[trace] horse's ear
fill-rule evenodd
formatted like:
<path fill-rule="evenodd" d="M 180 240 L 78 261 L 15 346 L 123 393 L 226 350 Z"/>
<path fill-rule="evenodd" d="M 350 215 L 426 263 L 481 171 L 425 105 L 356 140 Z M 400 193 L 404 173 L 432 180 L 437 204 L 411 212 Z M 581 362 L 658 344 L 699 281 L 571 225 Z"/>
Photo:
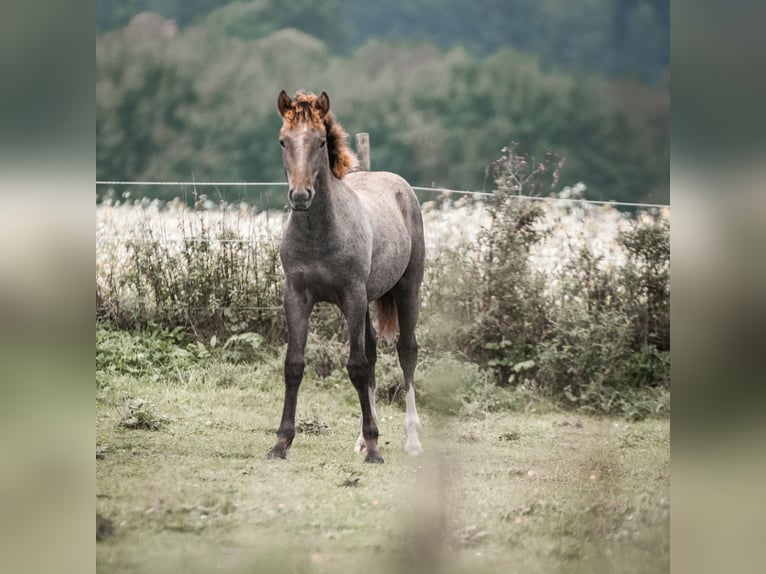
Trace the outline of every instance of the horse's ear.
<path fill-rule="evenodd" d="M 285 113 L 292 107 L 292 101 L 291 99 L 284 89 L 280 93 L 278 99 L 278 107 L 280 115 L 284 117 Z"/>
<path fill-rule="evenodd" d="M 316 101 L 315 104 L 316 109 L 320 112 L 322 117 L 323 117 L 328 113 L 330 108 L 330 104 L 329 97 L 326 92 L 323 91 Z"/>

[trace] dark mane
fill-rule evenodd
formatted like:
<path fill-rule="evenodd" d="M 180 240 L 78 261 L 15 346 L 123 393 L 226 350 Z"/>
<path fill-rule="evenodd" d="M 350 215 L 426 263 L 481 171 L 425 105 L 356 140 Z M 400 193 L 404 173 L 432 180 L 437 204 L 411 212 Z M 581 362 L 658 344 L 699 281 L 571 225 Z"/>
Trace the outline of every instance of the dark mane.
<path fill-rule="evenodd" d="M 359 165 L 358 159 L 348 144 L 348 135 L 340 124 L 335 118 L 333 113 L 329 111 L 322 117 L 316 103 L 318 98 L 315 94 L 307 92 L 298 92 L 293 100 L 292 107 L 283 117 L 286 129 L 292 129 L 301 124 L 307 124 L 313 128 L 325 130 L 330 166 L 332 171 L 336 178 L 341 179 L 348 173 L 357 170 Z"/>

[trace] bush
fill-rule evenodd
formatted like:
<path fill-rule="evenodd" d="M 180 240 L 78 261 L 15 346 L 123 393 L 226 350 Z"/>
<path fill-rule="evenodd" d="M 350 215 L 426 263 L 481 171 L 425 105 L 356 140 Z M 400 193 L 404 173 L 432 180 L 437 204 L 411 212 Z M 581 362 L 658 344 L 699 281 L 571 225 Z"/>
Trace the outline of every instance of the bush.
<path fill-rule="evenodd" d="M 463 245 L 431 262 L 427 275 L 430 281 L 424 302 L 430 316 L 426 321 L 424 341 L 445 351 L 457 350 L 489 373 L 497 385 L 529 388 L 566 406 L 599 413 L 621 414 L 637 419 L 655 412 L 668 413 L 669 361 L 669 222 L 646 217 L 621 231 L 613 248 L 625 261 L 619 265 L 609 264 L 585 242 L 570 254 L 559 252 L 558 272 L 545 274 L 530 264 L 530 251 L 549 234 L 542 207 L 532 197 L 555 185 L 564 159 L 550 153 L 538 164 L 511 146 L 492 168 L 496 188 L 489 207 L 489 222 L 472 245 Z"/>
<path fill-rule="evenodd" d="M 147 212 L 146 220 L 137 225 L 123 252 L 112 251 L 111 259 L 101 264 L 110 271 L 103 270 L 97 283 L 97 317 L 119 328 L 133 329 L 150 321 L 167 329 L 180 328 L 206 343 L 213 335 L 222 341 L 235 334 L 256 332 L 269 343 L 284 340 L 284 323 L 281 311 L 283 282 L 278 250 L 279 240 L 266 230 L 246 236 L 238 227 L 236 220 L 219 217 L 212 223 L 204 204 L 206 197 L 200 196 L 195 211 L 183 209 L 178 213 L 179 221 L 176 236 L 151 224 Z"/>
<path fill-rule="evenodd" d="M 640 346 L 652 346 L 661 350 L 670 350 L 670 240 L 669 223 L 665 220 L 647 222 L 621 234 L 617 240 L 629 253 L 629 260 L 622 270 L 621 284 L 625 287 L 624 303 L 628 307 L 627 311 L 634 321 L 633 329 L 636 339 L 633 343 Z"/>
<path fill-rule="evenodd" d="M 641 389 L 654 388 L 669 389 L 669 227 L 666 222 L 644 221 L 618 235 L 617 244 L 626 247 L 627 262 L 618 269 L 602 269 L 600 259 L 585 245 L 568 264 L 560 277 L 560 295 L 548 309 L 548 320 L 553 327 L 536 349 L 537 380 L 548 392 L 579 408 L 597 412 L 626 415 L 638 419 L 656 409 L 649 403 L 642 404 Z"/>
<path fill-rule="evenodd" d="M 446 271 L 436 279 L 443 284 L 431 287 L 429 306 L 438 308 L 451 326 L 451 340 L 446 345 L 454 345 L 472 359 L 482 365 L 492 367 L 501 385 L 512 383 L 514 367 L 529 360 L 537 343 L 544 337 L 548 327 L 546 316 L 545 276 L 531 269 L 529 262 L 529 249 L 548 232 L 539 226 L 545 212 L 539 204 L 523 194 L 539 195 L 547 185 L 556 184 L 563 159 L 550 153 L 542 163 L 536 164 L 526 156 L 518 154 L 514 145 L 503 150 L 504 154 L 492 167 L 496 188 L 489 206 L 490 224 L 480 232 L 475 245 L 463 245 L 448 258 Z"/>

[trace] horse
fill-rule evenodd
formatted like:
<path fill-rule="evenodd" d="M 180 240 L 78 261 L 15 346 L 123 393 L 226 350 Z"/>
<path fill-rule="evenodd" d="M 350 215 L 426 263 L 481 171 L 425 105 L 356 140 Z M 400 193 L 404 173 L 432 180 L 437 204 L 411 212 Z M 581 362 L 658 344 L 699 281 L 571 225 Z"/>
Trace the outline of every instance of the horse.
<path fill-rule="evenodd" d="M 378 447 L 378 425 L 375 398 L 375 374 L 377 334 L 370 316 L 370 305 L 375 309 L 379 334 L 391 342 L 399 329 L 396 348 L 405 386 L 405 451 L 412 456 L 423 453 L 418 434 L 421 425 L 415 403 L 414 380 L 418 351 L 415 329 L 419 311 L 419 293 L 424 273 L 425 245 L 421 210 L 413 189 L 401 176 L 387 172 L 358 171 L 358 161 L 348 145 L 348 135 L 334 117 L 328 95 L 299 91 L 293 99 L 282 89 L 276 104 L 283 121 L 279 138 L 288 187 L 287 200 L 290 210 L 280 247 L 280 257 L 285 279 L 283 306 L 287 323 L 288 343 L 284 363 L 285 396 L 283 410 L 275 444 L 267 454 L 268 458 L 285 459 L 295 435 L 295 414 L 298 391 L 303 377 L 309 317 L 316 302 L 329 302 L 339 307 L 347 322 L 350 347 L 346 368 L 350 379 L 357 392 L 361 408 L 361 430 L 354 447 L 357 453 L 366 453 L 364 461 L 368 463 L 384 463 Z"/>

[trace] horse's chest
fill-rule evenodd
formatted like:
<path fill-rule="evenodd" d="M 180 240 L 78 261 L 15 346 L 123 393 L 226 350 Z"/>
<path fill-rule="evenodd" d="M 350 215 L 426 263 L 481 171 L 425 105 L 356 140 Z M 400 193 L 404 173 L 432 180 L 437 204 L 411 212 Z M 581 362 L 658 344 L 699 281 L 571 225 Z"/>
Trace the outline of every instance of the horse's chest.
<path fill-rule="evenodd" d="M 317 292 L 329 290 L 335 290 L 346 282 L 342 276 L 342 267 L 336 266 L 327 266 L 319 264 L 315 264 L 305 270 L 304 273 L 306 288 Z"/>
<path fill-rule="evenodd" d="M 355 279 L 349 269 L 348 265 L 324 261 L 306 261 L 305 263 L 285 270 L 289 288 L 301 293 L 308 299 L 315 301 L 327 301 L 337 303 L 342 299 L 342 294 Z"/>

